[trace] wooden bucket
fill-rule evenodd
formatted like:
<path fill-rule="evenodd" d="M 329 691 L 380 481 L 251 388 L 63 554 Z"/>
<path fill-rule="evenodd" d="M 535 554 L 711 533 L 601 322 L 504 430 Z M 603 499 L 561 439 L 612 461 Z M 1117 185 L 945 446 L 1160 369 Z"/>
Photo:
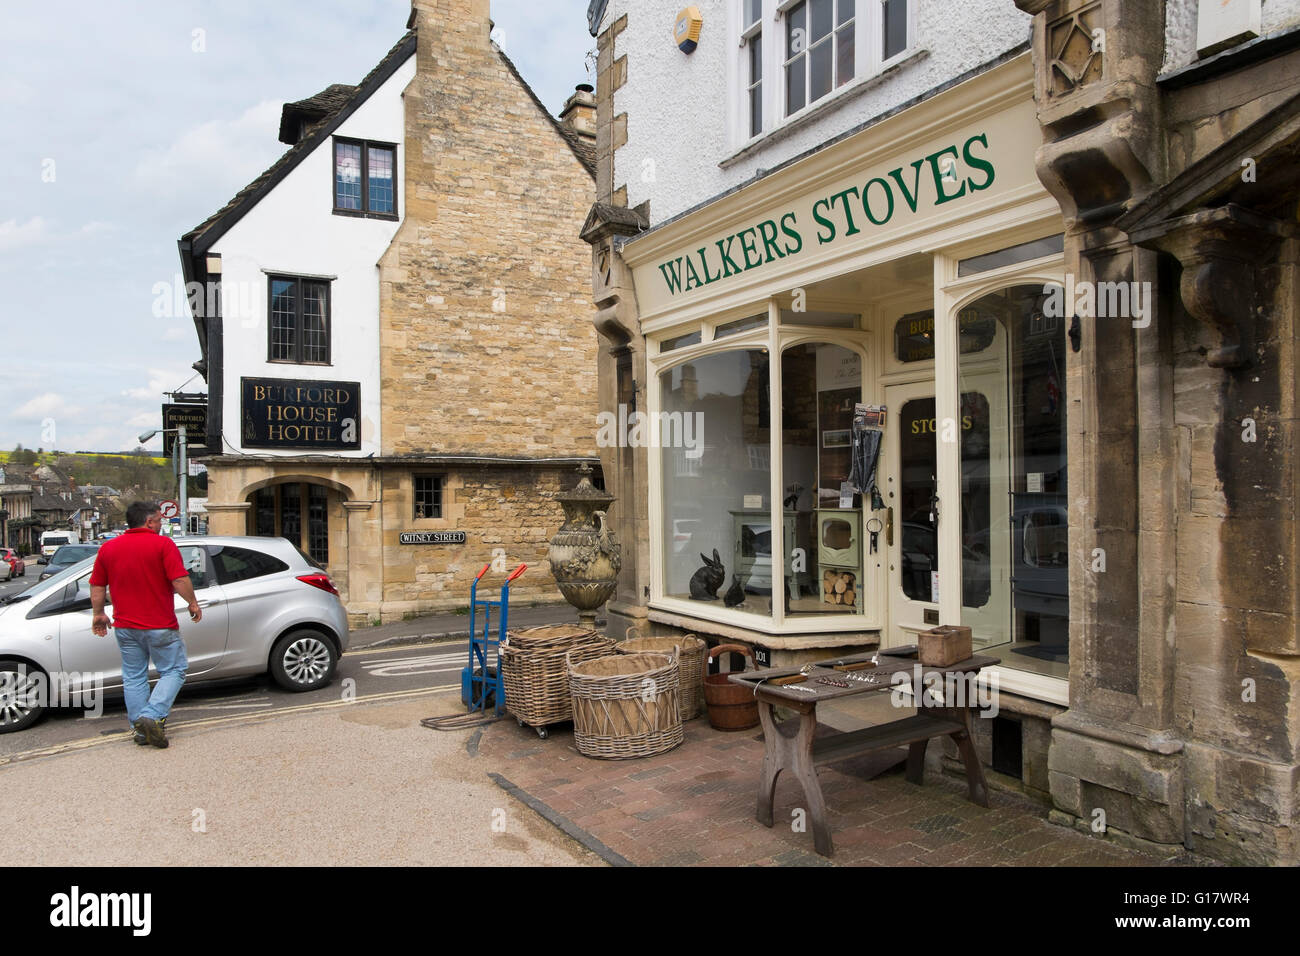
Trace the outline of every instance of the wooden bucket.
<path fill-rule="evenodd" d="M 706 674 L 704 681 L 704 691 L 710 725 L 719 731 L 738 731 L 748 729 L 758 725 L 759 719 L 756 700 L 752 689 L 743 685 L 729 682 L 727 672 L 716 674 Z M 709 651 L 710 661 L 722 653 L 733 652 L 742 654 L 752 662 L 752 652 L 742 644 L 721 644 Z"/>
<path fill-rule="evenodd" d="M 653 755 L 673 748 L 684 740 L 679 701 L 679 667 L 676 655 L 645 654 L 617 654 L 584 661 L 571 661 L 568 668 L 573 717 L 575 743 L 579 752 L 587 756 L 606 759 L 624 759 Z"/>

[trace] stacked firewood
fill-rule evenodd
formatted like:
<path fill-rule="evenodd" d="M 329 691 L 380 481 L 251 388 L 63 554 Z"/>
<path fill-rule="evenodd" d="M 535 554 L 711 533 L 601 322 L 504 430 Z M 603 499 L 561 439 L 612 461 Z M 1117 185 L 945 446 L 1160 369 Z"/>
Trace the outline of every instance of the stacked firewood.
<path fill-rule="evenodd" d="M 844 572 L 828 569 L 823 572 L 823 595 L 826 603 L 848 606 L 856 606 L 856 575 L 851 572 Z"/>

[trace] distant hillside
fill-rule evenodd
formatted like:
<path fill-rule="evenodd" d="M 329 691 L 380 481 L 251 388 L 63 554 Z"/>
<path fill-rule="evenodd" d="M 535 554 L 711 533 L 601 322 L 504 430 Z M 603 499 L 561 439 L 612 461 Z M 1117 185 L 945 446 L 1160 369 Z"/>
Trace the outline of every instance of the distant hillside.
<path fill-rule="evenodd" d="M 176 488 L 170 459 L 141 453 L 93 453 L 35 452 L 30 450 L 16 449 L 10 452 L 0 451 L 0 467 L 13 460 L 21 464 L 48 465 L 68 476 L 79 486 L 88 485 L 110 486 L 123 494 L 132 488 L 138 488 L 148 496 L 163 498 L 174 496 Z M 202 495 L 206 488 L 206 476 L 200 479 L 190 479 L 190 494 Z"/>

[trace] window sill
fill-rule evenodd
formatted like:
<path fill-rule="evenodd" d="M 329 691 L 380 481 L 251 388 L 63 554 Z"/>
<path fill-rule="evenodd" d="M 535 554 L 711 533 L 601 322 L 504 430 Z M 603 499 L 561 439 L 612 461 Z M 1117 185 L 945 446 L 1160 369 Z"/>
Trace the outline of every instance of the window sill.
<path fill-rule="evenodd" d="M 333 367 L 333 362 L 301 362 L 290 360 L 285 360 L 267 359 L 267 364 L 289 365 L 319 367 Z"/>
<path fill-rule="evenodd" d="M 878 73 L 860 78 L 827 95 L 799 112 L 776 127 L 760 134 L 720 161 L 717 166 L 722 169 L 728 169 L 766 148 L 777 143 L 823 117 L 827 112 L 836 108 L 892 79 L 905 68 L 929 56 L 927 48 L 917 48 L 898 58 Z"/>
<path fill-rule="evenodd" d="M 379 213 L 367 211 L 343 209 L 336 208 L 332 210 L 334 215 L 355 218 L 373 219 L 378 220 L 391 221 L 395 222 L 399 220 L 399 215 L 395 213 Z"/>

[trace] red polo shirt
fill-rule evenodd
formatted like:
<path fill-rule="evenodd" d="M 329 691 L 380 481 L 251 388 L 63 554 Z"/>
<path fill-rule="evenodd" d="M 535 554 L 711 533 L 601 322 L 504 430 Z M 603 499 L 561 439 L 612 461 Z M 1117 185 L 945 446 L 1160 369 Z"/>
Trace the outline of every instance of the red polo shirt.
<path fill-rule="evenodd" d="M 155 533 L 146 527 L 131 529 L 102 545 L 97 553 L 90 580 L 91 586 L 107 586 L 110 590 L 114 627 L 133 629 L 178 629 L 179 625 L 174 609 L 172 581 L 188 576 L 178 548 L 169 537 Z"/>

